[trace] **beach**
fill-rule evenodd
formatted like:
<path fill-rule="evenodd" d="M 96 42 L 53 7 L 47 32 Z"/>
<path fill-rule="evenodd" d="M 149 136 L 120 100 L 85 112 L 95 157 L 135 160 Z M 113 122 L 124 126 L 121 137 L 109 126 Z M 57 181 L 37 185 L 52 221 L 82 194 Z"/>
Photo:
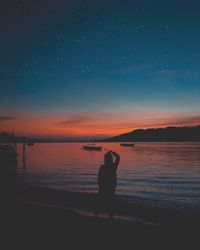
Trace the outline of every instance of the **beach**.
<path fill-rule="evenodd" d="M 107 246 L 128 248 L 143 249 L 198 249 L 198 235 L 200 223 L 199 222 L 199 215 L 187 215 L 174 212 L 176 211 L 160 210 L 152 207 L 146 208 L 138 207 L 132 204 L 119 204 L 116 213 L 120 214 L 119 210 L 123 211 L 123 215 L 130 215 L 135 208 L 135 216 L 134 220 L 127 219 L 123 217 L 116 217 L 112 220 L 105 217 L 96 218 L 83 212 L 85 210 L 90 210 L 95 198 L 93 194 L 89 194 L 75 193 L 52 189 L 27 186 L 15 186 L 14 190 L 9 190 L 10 194 L 9 200 L 4 201 L 5 214 L 3 212 L 5 225 L 2 223 L 4 235 L 10 239 L 6 241 L 8 249 L 80 249 L 80 247 L 97 248 L 103 248 Z M 78 200 L 80 209 L 76 210 L 66 204 L 75 204 Z M 146 215 L 146 221 L 140 219 L 142 213 Z"/>

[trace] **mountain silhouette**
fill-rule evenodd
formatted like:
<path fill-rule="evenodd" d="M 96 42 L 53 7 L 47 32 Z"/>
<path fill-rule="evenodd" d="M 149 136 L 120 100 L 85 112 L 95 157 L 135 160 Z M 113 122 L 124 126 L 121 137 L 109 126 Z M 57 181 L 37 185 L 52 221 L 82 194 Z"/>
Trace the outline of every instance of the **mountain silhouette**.
<path fill-rule="evenodd" d="M 131 132 L 108 138 L 102 141 L 111 142 L 141 142 L 200 142 L 200 125 L 193 127 L 172 127 L 160 128 L 152 129 L 154 128 L 148 129 L 138 129 Z"/>

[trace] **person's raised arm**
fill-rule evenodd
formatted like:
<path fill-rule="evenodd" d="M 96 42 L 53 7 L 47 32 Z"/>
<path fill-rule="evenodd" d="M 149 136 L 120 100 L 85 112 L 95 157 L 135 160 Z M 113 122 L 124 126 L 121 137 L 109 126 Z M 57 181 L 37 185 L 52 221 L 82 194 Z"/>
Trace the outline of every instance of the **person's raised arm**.
<path fill-rule="evenodd" d="M 112 151 L 110 152 L 114 155 L 112 156 L 115 156 L 115 160 L 114 164 L 116 167 L 117 170 L 120 160 L 120 158 L 119 154 L 115 153 L 117 152 Z"/>

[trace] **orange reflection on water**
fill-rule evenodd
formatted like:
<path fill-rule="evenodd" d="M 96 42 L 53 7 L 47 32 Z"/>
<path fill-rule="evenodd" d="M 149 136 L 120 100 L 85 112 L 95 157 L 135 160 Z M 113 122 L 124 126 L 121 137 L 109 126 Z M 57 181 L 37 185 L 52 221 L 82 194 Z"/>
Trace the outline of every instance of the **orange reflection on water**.
<path fill-rule="evenodd" d="M 200 143 L 136 143 L 134 148 L 129 148 L 121 147 L 119 143 L 97 143 L 97 145 L 101 145 L 105 148 L 102 152 L 86 151 L 81 149 L 82 143 L 45 143 L 37 144 L 33 146 L 27 147 L 26 162 L 26 168 L 23 170 L 23 162 L 21 158 L 22 147 L 18 146 L 19 158 L 19 173 L 24 172 L 26 176 L 25 181 L 34 185 L 39 185 L 73 191 L 90 192 L 97 192 L 97 176 L 99 167 L 103 163 L 104 153 L 108 150 L 113 150 L 120 154 L 121 159 L 117 174 L 118 177 L 117 194 L 124 195 L 135 198 L 154 201 L 161 205 L 170 204 L 189 207 L 195 206 L 200 203 L 200 198 L 199 194 L 200 186 L 200 153 Z"/>

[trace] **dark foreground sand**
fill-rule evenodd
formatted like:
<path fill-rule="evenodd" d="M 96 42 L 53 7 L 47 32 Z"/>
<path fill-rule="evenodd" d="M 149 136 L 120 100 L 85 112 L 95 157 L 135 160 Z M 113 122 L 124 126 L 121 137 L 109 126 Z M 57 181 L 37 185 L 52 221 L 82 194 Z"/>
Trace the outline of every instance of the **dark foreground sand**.
<path fill-rule="evenodd" d="M 45 188 L 23 187 L 16 186 L 12 190 L 4 194 L 2 199 L 1 226 L 2 231 L 1 236 L 1 243 L 6 245 L 1 249 L 74 249 L 106 249 L 110 248 L 131 249 L 181 249 L 196 250 L 200 249 L 199 222 L 199 218 L 197 215 L 193 216 L 188 216 L 171 211 L 164 211 L 154 208 L 146 208 L 136 205 L 129 205 L 119 201 L 117 205 L 117 213 L 130 214 L 134 209 L 135 217 L 142 218 L 142 220 L 129 221 L 118 219 L 110 220 L 106 218 L 97 218 L 90 216 L 83 216 L 69 208 L 75 204 L 84 210 L 90 211 L 92 215 L 94 200 L 94 194 L 83 195 L 79 193 L 73 193 Z M 154 223 L 145 223 L 147 221 Z M 147 220 L 143 220 L 145 216 Z"/>

